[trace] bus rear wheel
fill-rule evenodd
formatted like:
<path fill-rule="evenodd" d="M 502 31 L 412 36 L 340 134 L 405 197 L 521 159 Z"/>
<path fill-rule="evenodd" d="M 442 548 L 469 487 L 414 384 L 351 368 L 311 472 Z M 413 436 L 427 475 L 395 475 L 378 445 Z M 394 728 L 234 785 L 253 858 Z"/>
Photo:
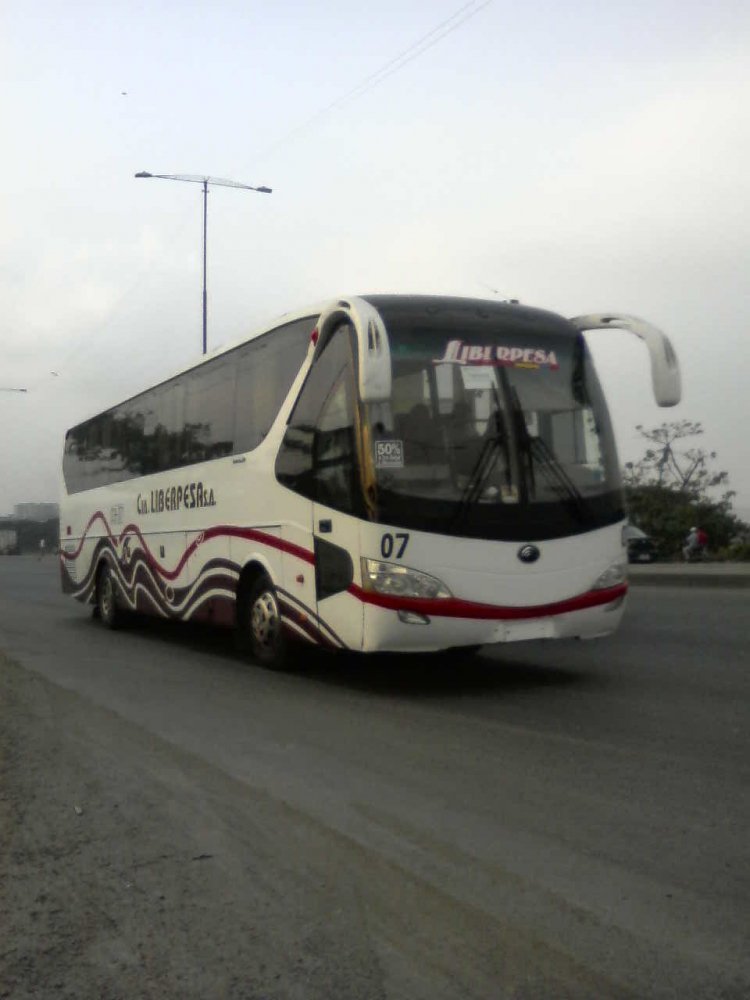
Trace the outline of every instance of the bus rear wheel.
<path fill-rule="evenodd" d="M 122 624 L 123 613 L 117 602 L 117 584 L 111 568 L 105 562 L 100 569 L 97 577 L 96 598 L 96 610 L 101 621 L 108 629 L 116 629 Z"/>
<path fill-rule="evenodd" d="M 284 669 L 288 664 L 289 645 L 282 621 L 277 594 L 270 579 L 265 575 L 258 578 L 250 588 L 244 600 L 240 622 L 242 638 L 248 646 L 253 657 L 264 666 L 271 669 Z"/>

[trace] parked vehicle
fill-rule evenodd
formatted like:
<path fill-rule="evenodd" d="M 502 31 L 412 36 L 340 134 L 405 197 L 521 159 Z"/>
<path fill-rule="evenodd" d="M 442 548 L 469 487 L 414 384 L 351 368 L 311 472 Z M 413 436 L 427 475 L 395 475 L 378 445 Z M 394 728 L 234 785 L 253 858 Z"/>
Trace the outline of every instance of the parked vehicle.
<path fill-rule="evenodd" d="M 628 558 L 629 563 L 651 563 L 657 560 L 658 552 L 655 542 L 644 532 L 636 526 L 628 524 L 624 529 L 624 535 L 626 542 Z"/>
<path fill-rule="evenodd" d="M 13 529 L 0 529 L 0 554 L 9 555 L 18 554 L 19 551 L 17 530 Z"/>

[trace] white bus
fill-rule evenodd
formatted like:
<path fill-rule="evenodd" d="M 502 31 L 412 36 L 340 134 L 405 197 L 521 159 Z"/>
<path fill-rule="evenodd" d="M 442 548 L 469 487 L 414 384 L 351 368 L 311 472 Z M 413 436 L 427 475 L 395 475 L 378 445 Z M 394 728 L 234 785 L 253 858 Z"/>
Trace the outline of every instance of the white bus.
<path fill-rule="evenodd" d="M 377 295 L 344 299 L 284 317 L 283 321 L 237 346 L 228 348 L 68 431 L 64 450 L 60 553 L 63 590 L 92 605 L 106 626 L 116 627 L 128 611 L 233 626 L 258 662 L 280 667 L 299 642 L 360 651 L 435 651 L 541 638 L 595 638 L 613 632 L 622 617 L 626 594 L 625 512 L 615 443 L 604 397 L 582 332 L 616 327 L 635 333 L 648 345 L 655 399 L 665 407 L 680 401 L 680 376 L 676 357 L 665 335 L 634 317 L 602 314 L 570 319 L 514 303 L 445 297 Z"/>

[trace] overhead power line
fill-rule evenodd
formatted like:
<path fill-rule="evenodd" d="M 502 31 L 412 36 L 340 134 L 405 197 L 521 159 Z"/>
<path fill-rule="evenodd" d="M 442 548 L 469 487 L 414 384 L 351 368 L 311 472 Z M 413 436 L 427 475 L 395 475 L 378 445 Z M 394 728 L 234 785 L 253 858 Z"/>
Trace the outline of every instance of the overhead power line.
<path fill-rule="evenodd" d="M 255 161 L 276 151 L 323 116 L 361 97 L 430 49 L 459 28 L 490 4 L 493 0 L 469 0 L 448 17 L 437 24 L 398 54 L 389 59 L 376 70 L 365 77 L 339 97 L 316 112 L 273 142 L 255 157 Z M 111 351 L 111 346 L 106 338 L 107 328 L 122 310 L 123 305 L 138 287 L 144 284 L 141 273 L 130 286 L 119 296 L 109 311 L 109 316 L 95 325 L 99 331 L 98 335 L 84 334 L 73 343 L 58 363 L 58 367 L 67 368 L 85 352 L 88 354 Z M 186 222 L 180 232 L 188 226 Z"/>
<path fill-rule="evenodd" d="M 343 106 L 349 101 L 362 95 L 399 70 L 461 26 L 489 4 L 492 0 L 471 0 L 415 42 L 402 52 L 388 61 L 340 98 L 330 104 L 326 110 Z"/>
<path fill-rule="evenodd" d="M 490 4 L 493 0 L 470 0 L 451 15 L 439 23 L 397 55 L 387 61 L 375 71 L 367 76 L 344 94 L 317 111 L 307 119 L 273 142 L 256 156 L 255 160 L 271 154 L 323 116 L 362 96 L 407 65 L 456 30 Z"/>

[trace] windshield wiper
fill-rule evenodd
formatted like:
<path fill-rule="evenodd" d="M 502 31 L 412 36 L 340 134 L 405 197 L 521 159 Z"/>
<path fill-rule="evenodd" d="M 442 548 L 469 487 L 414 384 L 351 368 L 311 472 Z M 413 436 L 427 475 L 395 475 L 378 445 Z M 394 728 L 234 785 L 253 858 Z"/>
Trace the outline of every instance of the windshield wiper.
<path fill-rule="evenodd" d="M 499 456 L 501 448 L 504 452 L 507 474 L 510 475 L 510 463 L 508 451 L 508 435 L 497 389 L 494 389 L 496 408 L 490 419 L 495 421 L 495 432 L 485 437 L 477 460 L 471 472 L 452 521 L 454 525 L 461 522 L 470 508 L 480 499 Z"/>
<path fill-rule="evenodd" d="M 561 492 L 576 505 L 580 514 L 586 514 L 589 510 L 588 503 L 555 454 L 543 438 L 531 435 L 527 428 L 517 391 L 514 386 L 511 390 L 512 407 L 514 415 L 518 442 L 521 450 L 527 459 L 530 494 L 535 494 L 534 463 L 548 483 L 556 487 L 556 492 Z"/>
<path fill-rule="evenodd" d="M 554 480 L 568 497 L 580 504 L 585 504 L 585 499 L 559 460 L 543 439 L 529 435 L 532 456 L 540 464 L 541 469 L 549 472 L 548 481 Z"/>

